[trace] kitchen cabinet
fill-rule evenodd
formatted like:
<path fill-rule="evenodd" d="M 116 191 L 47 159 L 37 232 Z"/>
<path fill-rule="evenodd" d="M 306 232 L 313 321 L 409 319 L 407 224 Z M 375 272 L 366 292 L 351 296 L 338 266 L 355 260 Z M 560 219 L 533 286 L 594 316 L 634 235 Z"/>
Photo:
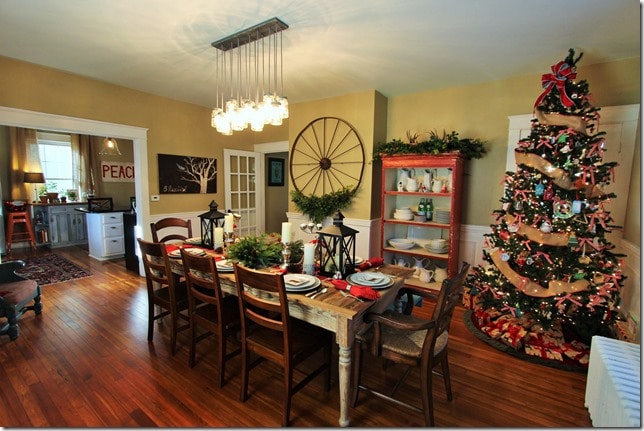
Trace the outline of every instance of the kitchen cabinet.
<path fill-rule="evenodd" d="M 416 268 L 424 267 L 434 271 L 438 268 L 446 269 L 448 277 L 454 277 L 459 269 L 459 238 L 460 232 L 464 158 L 458 153 L 434 155 L 382 155 L 381 252 L 385 263 L 400 264 Z M 406 280 L 405 284 L 439 291 L 441 283 L 437 281 L 423 282 L 417 275 L 421 272 L 415 268 L 415 275 Z M 428 201 L 430 198 L 433 204 L 432 220 L 424 220 L 416 216 L 421 200 Z M 412 240 L 406 242 L 412 247 L 405 249 L 396 248 L 390 244 L 389 239 Z M 431 240 L 446 239 L 445 253 L 436 252 Z M 411 209 L 411 214 L 406 208 Z"/>
<path fill-rule="evenodd" d="M 87 243 L 87 234 L 85 214 L 76 210 L 85 208 L 86 204 L 76 204 L 32 205 L 32 215 L 37 244 L 42 245 L 49 245 L 53 248 Z"/>
<path fill-rule="evenodd" d="M 89 247 L 89 256 L 98 260 L 106 260 L 124 257 L 125 248 L 124 243 L 124 237 L 123 212 L 108 212 L 106 213 L 87 213 L 87 228 Z"/>

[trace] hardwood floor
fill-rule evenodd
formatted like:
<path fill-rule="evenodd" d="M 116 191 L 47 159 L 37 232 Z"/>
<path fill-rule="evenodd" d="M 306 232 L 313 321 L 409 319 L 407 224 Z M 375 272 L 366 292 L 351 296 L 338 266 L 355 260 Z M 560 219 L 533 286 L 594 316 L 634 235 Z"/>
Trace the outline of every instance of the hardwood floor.
<path fill-rule="evenodd" d="M 188 340 L 185 332 L 179 334 L 177 355 L 170 357 L 168 324 L 155 325 L 154 342 L 147 343 L 147 302 L 144 278 L 126 270 L 123 260 L 101 262 L 90 259 L 82 246 L 53 250 L 90 271 L 91 277 L 43 287 L 44 313 L 38 317 L 29 312 L 20 319 L 20 336 L 15 342 L 0 336 L 0 426 L 12 427 L 278 427 L 281 420 L 281 379 L 274 375 L 279 371 L 266 362 L 253 371 L 250 381 L 250 398 L 244 403 L 239 401 L 239 361 L 233 358 L 227 367 L 226 385 L 217 389 L 215 368 L 211 353 L 215 345 L 212 338 L 198 345 L 196 367 L 188 368 Z M 437 427 L 591 427 L 591 422 L 584 404 L 586 374 L 559 370 L 526 362 L 496 350 L 474 337 L 462 322 L 463 309 L 458 307 L 450 333 L 450 362 L 454 401 L 447 403 L 441 379 L 435 378 L 434 395 Z M 294 427 L 337 427 L 339 414 L 337 372 L 334 368 L 331 392 L 323 392 L 321 378 L 314 381 L 293 397 L 291 420 Z M 358 427 L 423 427 L 422 416 L 362 394 L 358 405 L 350 410 L 351 425 Z M 384 368 L 373 360 L 368 366 L 370 378 L 390 387 L 398 368 Z M 413 373 L 402 390 L 407 397 L 418 397 Z M 14 249 L 12 258 L 23 257 L 19 249 Z M 431 304 L 425 304 L 420 312 L 429 312 Z"/>

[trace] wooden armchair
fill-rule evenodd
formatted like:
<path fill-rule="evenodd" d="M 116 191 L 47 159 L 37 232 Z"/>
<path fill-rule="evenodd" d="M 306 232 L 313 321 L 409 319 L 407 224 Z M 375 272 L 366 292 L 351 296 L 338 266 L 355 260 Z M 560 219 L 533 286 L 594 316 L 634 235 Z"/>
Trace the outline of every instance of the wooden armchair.
<path fill-rule="evenodd" d="M 25 262 L 20 260 L 0 262 L 0 318 L 7 318 L 7 323 L 0 327 L 0 335 L 9 335 L 11 340 L 17 339 L 19 335 L 19 328 L 17 320 L 25 311 L 32 310 L 38 315 L 42 313 L 41 292 L 40 287 L 36 281 L 27 279 L 19 275 L 15 271 L 25 266 Z M 33 305 L 27 305 L 33 302 Z"/>
<path fill-rule="evenodd" d="M 460 300 L 460 291 L 470 266 L 467 262 L 463 264 L 460 271 L 455 277 L 443 281 L 432 316 L 431 320 L 422 319 L 412 315 L 413 303 L 412 294 L 430 298 L 435 295 L 422 288 L 407 287 L 400 290 L 399 295 L 408 295 L 405 310 L 401 313 L 388 310 L 382 314 L 368 313 L 364 321 L 374 323 L 368 330 L 356 337 L 354 373 L 353 380 L 354 384 L 352 404 L 356 405 L 360 389 L 397 405 L 406 407 L 423 414 L 427 426 L 434 426 L 432 383 L 432 373 L 437 374 L 443 377 L 448 402 L 452 400 L 452 396 L 448 358 L 448 333 L 455 306 Z M 379 388 L 369 387 L 361 382 L 363 350 L 370 352 L 372 356 L 383 358 L 391 362 L 410 367 L 388 393 Z M 420 369 L 420 388 L 422 407 L 393 397 L 412 366 Z M 434 371 L 440 364 L 441 372 Z"/>
<path fill-rule="evenodd" d="M 170 217 L 150 223 L 153 242 L 165 242 L 173 240 L 183 241 L 192 237 L 192 228 L 190 219 L 185 220 L 180 218 Z M 160 238 L 159 230 L 166 229 L 167 234 Z M 185 234 L 181 233 L 177 233 L 177 231 L 186 233 Z"/>

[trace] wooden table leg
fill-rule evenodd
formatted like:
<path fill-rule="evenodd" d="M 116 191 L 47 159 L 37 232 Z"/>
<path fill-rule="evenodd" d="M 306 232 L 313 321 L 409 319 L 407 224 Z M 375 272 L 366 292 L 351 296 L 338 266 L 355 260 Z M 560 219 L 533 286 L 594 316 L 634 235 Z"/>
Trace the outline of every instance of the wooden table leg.
<path fill-rule="evenodd" d="M 338 345 L 339 357 L 338 367 L 339 383 L 340 407 L 340 411 L 339 426 L 344 427 L 349 426 L 349 405 L 351 385 L 351 374 L 352 348 L 355 336 L 353 324 L 349 321 L 338 318 L 336 334 L 336 340 Z"/>
<path fill-rule="evenodd" d="M 339 377 L 340 413 L 339 424 L 341 427 L 345 427 L 349 426 L 349 419 L 348 414 L 350 394 L 351 361 L 352 351 L 350 347 L 339 345 L 339 362 L 338 367 Z"/>

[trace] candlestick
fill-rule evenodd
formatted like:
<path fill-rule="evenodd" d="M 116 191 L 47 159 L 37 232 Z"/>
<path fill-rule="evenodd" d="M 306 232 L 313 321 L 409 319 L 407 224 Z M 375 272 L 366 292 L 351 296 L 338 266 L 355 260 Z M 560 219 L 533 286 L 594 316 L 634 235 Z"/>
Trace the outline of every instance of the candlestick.
<path fill-rule="evenodd" d="M 233 228 L 234 218 L 232 214 L 226 214 L 224 217 L 224 225 L 223 229 L 225 233 L 229 233 L 233 232 Z"/>
<path fill-rule="evenodd" d="M 282 242 L 285 243 L 289 243 L 291 242 L 292 230 L 292 223 L 288 222 L 283 222 L 282 225 Z"/>
<path fill-rule="evenodd" d="M 282 252 L 283 262 L 280 267 L 280 268 L 284 270 L 288 270 L 288 268 L 290 265 L 290 259 L 291 253 L 290 246 L 288 242 L 284 243 L 283 244 L 283 248 Z"/>

